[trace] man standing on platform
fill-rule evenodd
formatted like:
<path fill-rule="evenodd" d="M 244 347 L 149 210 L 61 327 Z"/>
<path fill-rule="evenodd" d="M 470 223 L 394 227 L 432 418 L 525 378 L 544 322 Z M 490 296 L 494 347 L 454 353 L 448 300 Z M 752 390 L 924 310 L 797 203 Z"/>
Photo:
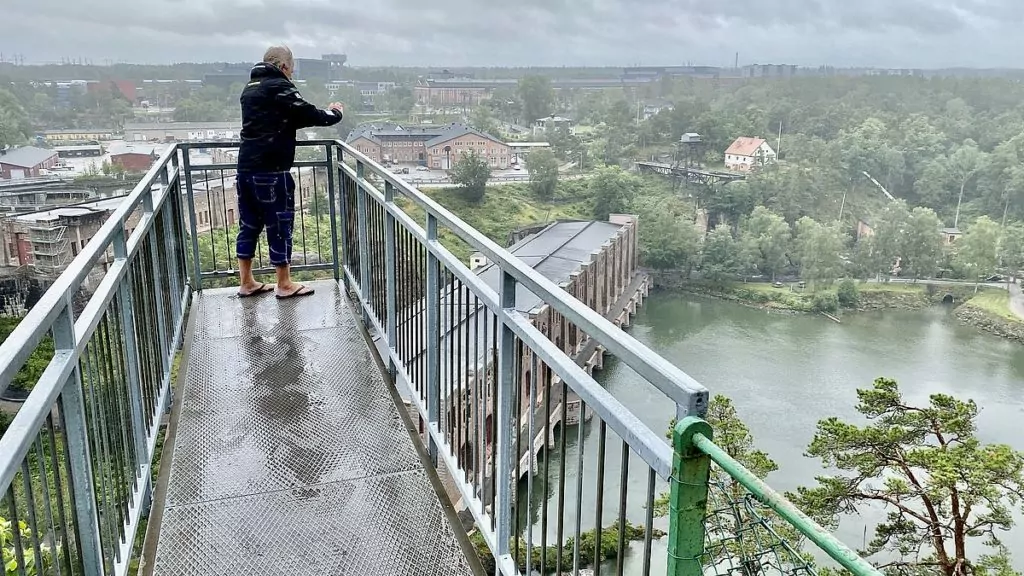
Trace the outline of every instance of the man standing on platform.
<path fill-rule="evenodd" d="M 241 144 L 238 158 L 236 183 L 240 221 L 236 247 L 240 276 L 239 297 L 245 298 L 275 290 L 277 299 L 283 299 L 311 295 L 314 290 L 292 281 L 290 274 L 293 223 L 295 216 L 295 183 L 290 171 L 293 167 L 296 147 L 296 130 L 316 126 L 330 126 L 341 122 L 344 110 L 342 103 L 332 103 L 327 110 L 319 109 L 303 99 L 291 81 L 294 70 L 294 59 L 289 47 L 275 46 L 267 50 L 262 61 L 254 66 L 240 99 L 242 115 Z M 252 273 L 252 261 L 255 256 L 259 235 L 265 228 L 267 233 L 270 261 L 276 270 L 276 289 L 255 280 Z"/>

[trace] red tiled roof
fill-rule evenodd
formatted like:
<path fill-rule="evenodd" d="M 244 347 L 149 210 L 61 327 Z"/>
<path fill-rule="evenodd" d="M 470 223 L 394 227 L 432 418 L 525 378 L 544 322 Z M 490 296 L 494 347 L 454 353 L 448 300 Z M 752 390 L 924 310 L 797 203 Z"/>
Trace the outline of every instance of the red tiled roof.
<path fill-rule="evenodd" d="M 744 156 L 753 156 L 757 149 L 767 141 L 761 138 L 745 137 L 738 137 L 727 150 L 725 153 L 729 155 Z"/>

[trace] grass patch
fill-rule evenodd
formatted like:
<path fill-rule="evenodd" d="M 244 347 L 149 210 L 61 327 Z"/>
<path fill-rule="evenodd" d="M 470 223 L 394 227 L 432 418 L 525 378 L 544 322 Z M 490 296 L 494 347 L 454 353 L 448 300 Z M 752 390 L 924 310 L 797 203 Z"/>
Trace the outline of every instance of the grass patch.
<path fill-rule="evenodd" d="M 858 288 L 861 293 L 888 293 L 892 294 L 897 293 L 901 294 L 920 293 L 926 291 L 926 286 L 923 284 L 901 283 L 859 283 Z"/>
<path fill-rule="evenodd" d="M 542 201 L 537 199 L 526 184 L 489 186 L 482 202 L 474 203 L 465 201 L 457 188 L 425 189 L 420 190 L 426 194 L 492 240 L 501 245 L 505 245 L 512 231 L 530 225 L 564 219 L 588 219 L 591 208 L 590 199 Z M 439 231 L 439 236 L 443 244 L 464 262 L 468 261 L 474 250 L 452 232 L 442 227 Z M 399 199 L 399 204 L 412 218 L 425 227 L 425 215 L 423 210 L 406 199 Z"/>
<path fill-rule="evenodd" d="M 1010 296 L 1008 292 L 1003 290 L 991 290 L 989 291 L 981 292 L 969 300 L 966 305 L 973 307 L 1003 319 L 1015 322 L 1023 322 L 1010 308 L 1009 301 Z"/>

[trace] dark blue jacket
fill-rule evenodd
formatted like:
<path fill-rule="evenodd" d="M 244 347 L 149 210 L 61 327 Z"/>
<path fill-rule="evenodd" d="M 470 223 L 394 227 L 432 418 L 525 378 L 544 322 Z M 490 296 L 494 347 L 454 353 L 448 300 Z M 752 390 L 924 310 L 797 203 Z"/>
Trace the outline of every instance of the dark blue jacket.
<path fill-rule="evenodd" d="M 340 113 L 320 109 L 303 99 L 294 85 L 278 68 L 269 63 L 261 62 L 253 67 L 250 78 L 240 97 L 242 117 L 241 142 L 237 167 L 239 172 L 280 172 L 289 170 L 293 167 L 296 145 L 296 130 L 316 126 L 331 126 L 341 121 L 342 117 Z"/>

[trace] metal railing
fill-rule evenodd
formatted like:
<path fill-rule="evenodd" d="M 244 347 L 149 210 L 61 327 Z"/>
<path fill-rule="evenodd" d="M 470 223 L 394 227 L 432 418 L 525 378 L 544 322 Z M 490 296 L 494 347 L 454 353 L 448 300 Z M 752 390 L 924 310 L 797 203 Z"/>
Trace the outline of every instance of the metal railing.
<path fill-rule="evenodd" d="M 586 565 L 619 573 L 704 575 L 746 553 L 715 528 L 707 473 L 713 460 L 755 500 L 740 515 L 745 519 L 760 518 L 757 503 L 780 504 L 782 499 L 761 484 L 746 482 L 742 466 L 721 456 L 706 425 L 673 446 L 595 380 L 579 359 L 581 349 L 603 352 L 677 407 L 676 415 L 690 426 L 707 411 L 708 390 L 579 300 L 596 286 L 556 285 L 421 192 L 340 141 L 306 142 L 296 173 L 297 218 L 292 268 L 298 276 L 332 275 L 355 294 L 365 325 L 382 337 L 381 356 L 419 419 L 421 436 L 436 467 L 450 477 L 451 499 L 471 514 L 482 559 L 496 574 L 576 573 Z M 127 574 L 132 549 L 151 496 L 150 481 L 162 414 L 169 404 L 172 368 L 191 291 L 213 286 L 234 274 L 234 239 L 238 215 L 231 164 L 202 163 L 205 149 L 236 147 L 231 142 L 178 145 L 167 151 L 0 348 L 0 392 L 51 332 L 56 352 L 0 443 L 0 488 L 7 494 L 5 518 L 13 523 L 16 564 L 26 573 L 38 558 L 43 574 Z M 825 531 L 781 505 L 781 517 L 841 563 L 851 552 L 819 538 Z M 108 250 L 114 257 L 102 281 L 80 311 L 72 298 Z M 473 272 L 450 251 L 451 242 L 462 242 L 489 259 L 490 276 Z M 531 295 L 542 303 L 549 323 L 516 308 Z M 257 251 L 256 273 L 271 273 L 264 246 Z M 844 565 L 860 576 L 875 573 L 861 561 Z M 663 493 L 671 495 L 666 519 L 656 513 Z M 574 423 L 569 398 L 579 402 Z M 704 486 L 703 499 L 692 480 Z"/>
<path fill-rule="evenodd" d="M 105 222 L 0 347 L 0 393 L 28 363 L 45 366 L 28 397 L 0 439 L 0 490 L 5 495 L 0 511 L 5 573 L 24 575 L 61 574 L 126 574 L 152 493 L 151 468 L 156 456 L 162 417 L 170 402 L 172 373 L 189 301 L 177 150 L 171 147 Z M 42 342 L 52 339 L 53 357 L 40 357 Z M 98 266 L 103 277 L 94 288 L 87 281 Z"/>
<path fill-rule="evenodd" d="M 351 148 L 341 145 L 338 152 L 341 185 L 339 207 L 342 270 L 361 306 L 365 323 L 374 328 L 386 343 L 384 355 L 391 377 L 406 389 L 421 419 L 421 431 L 436 465 L 443 464 L 452 477 L 458 499 L 469 510 L 496 572 L 504 575 L 577 573 L 587 563 L 600 575 L 603 564 L 619 575 L 631 561 L 630 573 L 653 574 L 662 571 L 652 553 L 656 537 L 655 508 L 663 482 L 670 483 L 670 503 L 695 494 L 680 480 L 681 462 L 711 462 L 682 456 L 682 446 L 670 446 L 580 366 L 567 336 L 517 310 L 517 303 L 532 293 L 562 330 L 578 330 L 677 406 L 676 416 L 700 422 L 707 408 L 708 392 L 701 385 L 579 300 L 406 182 Z M 721 531 L 708 527 L 715 514 L 706 507 L 709 478 L 703 477 L 705 499 L 693 498 L 686 509 L 670 505 L 665 567 L 671 575 L 704 575 L 737 559 L 752 575 L 749 547 L 723 546 Z M 823 551 L 860 576 L 878 573 L 864 562 L 803 516 L 795 522 L 790 505 L 779 513 Z M 448 249 L 441 238 L 458 239 L 490 262 L 491 283 L 472 271 Z M 708 433 L 700 447 L 742 484 L 745 468 L 718 456 Z M 780 560 L 774 568 L 785 573 L 814 572 L 787 542 L 778 545 L 793 552 L 794 561 Z M 572 431 L 567 424 L 566 401 L 571 392 L 581 399 L 580 421 Z M 778 503 L 785 500 L 762 485 L 746 485 L 751 500 Z M 537 433 L 545 448 L 543 458 L 519 458 Z M 554 491 L 552 502 L 535 505 Z M 560 422 L 556 441 L 551 422 Z M 748 518 L 759 517 L 753 502 Z M 640 542 L 633 552 L 628 540 Z M 688 553 L 695 562 L 681 562 Z"/>

